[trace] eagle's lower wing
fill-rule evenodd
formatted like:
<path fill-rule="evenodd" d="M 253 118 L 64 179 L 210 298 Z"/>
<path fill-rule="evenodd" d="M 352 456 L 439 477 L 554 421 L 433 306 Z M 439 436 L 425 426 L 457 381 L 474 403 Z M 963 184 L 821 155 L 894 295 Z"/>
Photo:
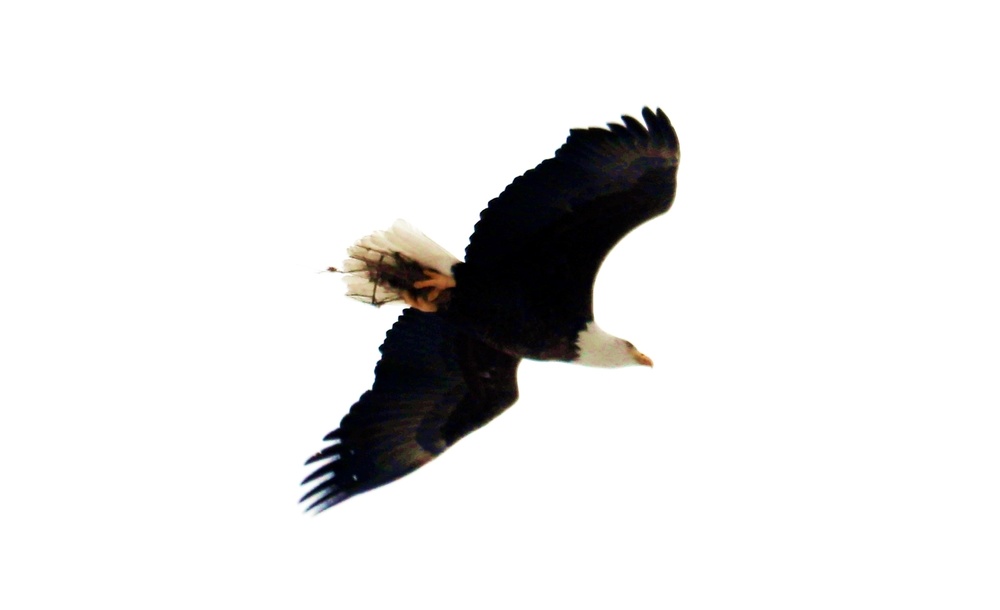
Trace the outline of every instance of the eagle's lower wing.
<path fill-rule="evenodd" d="M 642 109 L 646 126 L 629 116 L 622 116 L 624 125 L 609 124 L 608 128 L 573 129 L 566 143 L 549 159 L 513 181 L 482 213 L 466 251 L 466 267 L 484 275 L 513 270 L 552 292 L 539 297 L 551 302 L 563 302 L 567 308 L 583 308 L 587 311 L 567 311 L 566 315 L 590 313 L 592 284 L 601 263 L 616 243 L 638 225 L 669 210 L 674 197 L 679 156 L 678 138 L 663 110 Z"/>
<path fill-rule="evenodd" d="M 306 464 L 323 463 L 302 484 L 319 481 L 301 500 L 310 500 L 309 509 L 324 510 L 352 496 L 396 480 L 430 461 L 462 437 L 493 419 L 517 400 L 516 370 L 520 359 L 495 350 L 456 328 L 438 316 L 407 308 L 389 331 L 381 348 L 382 357 L 375 369 L 375 381 L 371 390 L 365 392 L 341 422 L 340 427 L 326 436 L 324 440 L 334 442 L 308 460 Z"/>

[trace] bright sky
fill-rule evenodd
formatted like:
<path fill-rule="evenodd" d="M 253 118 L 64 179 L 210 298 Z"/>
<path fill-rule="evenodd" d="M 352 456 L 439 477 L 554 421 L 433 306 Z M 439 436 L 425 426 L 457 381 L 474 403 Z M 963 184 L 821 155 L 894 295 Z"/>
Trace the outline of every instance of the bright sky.
<path fill-rule="evenodd" d="M 996 31 L 983 3 L 801 3 L 762 2 L 510 4 L 217 2 L 6 3 L 0 10 L 0 201 L 0 309 L 0 451 L 4 496 L 0 511 L 0 606 L 13 609 L 426 608 L 996 608 L 1000 603 L 1000 437 L 997 148 Z M 376 310 L 345 299 L 341 280 L 320 270 L 339 263 L 350 242 L 403 216 L 459 255 L 482 208 L 515 177 L 552 154 L 572 128 L 600 125 L 648 105 L 662 107 L 676 126 L 683 152 L 675 208 L 631 234 L 606 261 L 597 284 L 597 320 L 653 357 L 656 368 L 609 371 L 530 361 L 520 368 L 521 401 L 418 473 L 311 518 L 297 505 L 305 461 L 371 382 L 378 346 L 399 309 Z"/>

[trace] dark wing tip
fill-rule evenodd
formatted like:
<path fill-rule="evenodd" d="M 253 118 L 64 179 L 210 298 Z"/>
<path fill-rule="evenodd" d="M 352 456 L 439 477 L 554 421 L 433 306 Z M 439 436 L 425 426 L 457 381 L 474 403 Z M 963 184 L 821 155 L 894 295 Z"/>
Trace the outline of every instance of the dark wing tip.
<path fill-rule="evenodd" d="M 662 109 L 658 108 L 654 111 L 647 106 L 640 112 L 645 124 L 630 115 L 622 115 L 620 123 L 608 123 L 605 128 L 598 127 L 571 129 L 569 139 L 556 153 L 556 157 L 567 158 L 586 149 L 603 156 L 610 154 L 608 146 L 620 146 L 633 151 L 640 149 L 660 149 L 658 155 L 669 162 L 679 160 L 679 146 L 677 136 L 669 119 Z"/>
<path fill-rule="evenodd" d="M 383 481 L 359 478 L 349 459 L 345 462 L 342 448 L 339 444 L 328 447 L 308 460 L 307 465 L 325 460 L 330 460 L 317 468 L 302 481 L 301 485 L 315 484 L 299 499 L 299 503 L 310 502 L 305 511 L 317 514 L 326 510 L 347 499 L 381 485 Z"/>
<path fill-rule="evenodd" d="M 644 140 L 648 138 L 649 134 L 645 126 L 634 118 L 628 115 L 622 115 L 622 121 L 624 122 L 625 126 L 630 134 L 638 139 Z"/>
<path fill-rule="evenodd" d="M 337 481 L 338 477 L 338 469 L 344 465 L 340 462 L 342 446 L 338 443 L 325 448 L 311 457 L 306 461 L 307 465 L 327 460 L 328 462 L 318 467 L 302 481 L 301 486 L 316 482 L 315 486 L 302 496 L 298 502 L 303 503 L 311 499 L 316 498 L 305 508 L 306 512 L 315 511 L 317 514 L 350 497 L 353 493 L 344 489 Z"/>
<path fill-rule="evenodd" d="M 322 477 L 334 474 L 337 466 L 337 461 L 335 460 L 318 468 L 304 479 L 301 483 L 301 485 L 306 485 Z"/>
<path fill-rule="evenodd" d="M 322 486 L 318 486 L 299 499 L 301 504 L 315 495 L 322 493 L 318 498 L 308 505 L 304 512 L 311 512 L 314 514 L 318 514 L 349 498 L 352 494 L 341 490 L 335 486 L 326 487 Z"/>
<path fill-rule="evenodd" d="M 339 456 L 339 443 L 337 443 L 326 447 L 309 458 L 305 463 L 306 466 L 322 460 L 334 458 L 335 456 Z M 330 437 L 339 438 L 339 427 L 338 429 L 330 433 L 325 440 L 330 440 Z"/>
<path fill-rule="evenodd" d="M 659 144 L 677 151 L 679 157 L 679 142 L 675 131 L 669 119 L 662 109 L 657 108 L 655 113 L 648 107 L 644 107 L 642 111 L 642 115 L 652 139 Z"/>

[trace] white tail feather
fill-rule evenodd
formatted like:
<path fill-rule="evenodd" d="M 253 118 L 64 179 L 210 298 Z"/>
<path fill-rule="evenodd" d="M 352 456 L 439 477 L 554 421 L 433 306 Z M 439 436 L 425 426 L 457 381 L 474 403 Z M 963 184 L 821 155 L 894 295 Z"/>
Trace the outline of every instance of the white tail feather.
<path fill-rule="evenodd" d="M 376 305 L 403 299 L 398 285 L 400 278 L 406 275 L 403 265 L 415 263 L 422 268 L 433 270 L 446 275 L 452 275 L 452 268 L 459 260 L 442 247 L 404 220 L 397 220 L 388 230 L 378 231 L 359 240 L 348 249 L 348 257 L 342 267 L 348 288 L 347 296 Z M 398 277 L 393 274 L 393 270 L 401 270 Z"/>

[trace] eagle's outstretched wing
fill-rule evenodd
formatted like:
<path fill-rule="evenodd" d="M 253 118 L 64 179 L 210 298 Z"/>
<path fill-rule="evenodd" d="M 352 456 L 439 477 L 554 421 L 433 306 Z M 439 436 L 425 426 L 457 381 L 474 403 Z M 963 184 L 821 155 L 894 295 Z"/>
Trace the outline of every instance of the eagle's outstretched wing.
<path fill-rule="evenodd" d="M 381 349 L 382 357 L 376 367 L 373 388 L 362 395 L 341 422 L 340 427 L 326 436 L 324 440 L 334 442 L 308 460 L 306 464 L 323 463 L 302 484 L 319 481 L 301 500 L 310 502 L 309 508 L 320 512 L 350 497 L 396 480 L 425 464 L 470 432 L 490 421 L 517 400 L 516 372 L 520 359 L 495 350 L 458 329 L 439 316 L 407 308 L 388 332 Z"/>
<path fill-rule="evenodd" d="M 674 197 L 679 156 L 678 138 L 663 110 L 642 109 L 645 125 L 630 116 L 623 116 L 623 124 L 609 124 L 608 128 L 573 129 L 566 143 L 552 157 L 513 181 L 482 213 L 466 251 L 466 273 L 500 275 L 511 282 L 509 270 L 516 270 L 518 277 L 529 278 L 540 300 L 561 305 L 563 318 L 592 317 L 592 284 L 602 261 L 618 241 L 638 225 L 669 210 Z"/>

